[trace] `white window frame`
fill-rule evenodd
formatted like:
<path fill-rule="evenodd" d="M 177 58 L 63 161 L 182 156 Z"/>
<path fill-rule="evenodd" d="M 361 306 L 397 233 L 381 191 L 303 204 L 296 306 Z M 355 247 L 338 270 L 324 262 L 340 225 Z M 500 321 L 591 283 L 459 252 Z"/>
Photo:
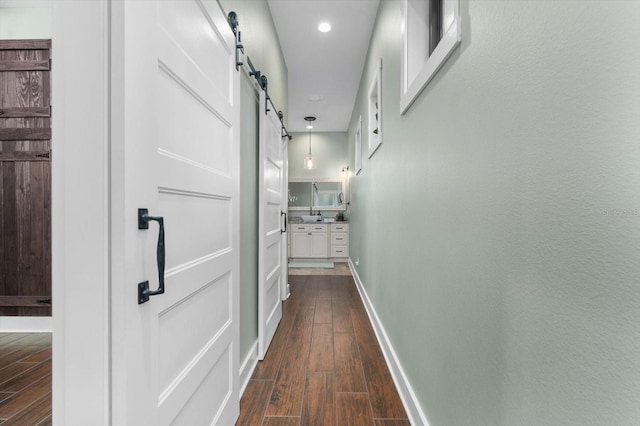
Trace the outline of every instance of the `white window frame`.
<path fill-rule="evenodd" d="M 383 110 L 382 87 L 382 58 L 380 58 L 377 63 L 375 73 L 370 85 L 368 93 L 368 145 L 367 149 L 368 153 L 368 158 L 371 158 L 383 142 Z M 377 134 L 372 132 L 377 128 Z"/>
<path fill-rule="evenodd" d="M 443 28 L 441 40 L 413 78 L 410 75 L 409 60 L 413 56 L 415 61 L 414 49 L 419 49 L 423 52 L 428 50 L 429 43 L 427 30 L 427 38 L 420 35 L 426 31 L 412 31 L 411 24 L 413 17 L 410 13 L 413 3 L 421 4 L 432 0 L 401 0 L 402 16 L 401 29 L 403 46 L 402 50 L 401 73 L 401 88 L 400 111 L 404 115 L 414 101 L 446 61 L 461 41 L 461 22 L 459 12 L 459 0 L 443 0 Z"/>
<path fill-rule="evenodd" d="M 358 175 L 362 169 L 362 116 L 359 116 L 356 126 L 354 140 L 355 147 L 354 148 L 354 175 Z"/>

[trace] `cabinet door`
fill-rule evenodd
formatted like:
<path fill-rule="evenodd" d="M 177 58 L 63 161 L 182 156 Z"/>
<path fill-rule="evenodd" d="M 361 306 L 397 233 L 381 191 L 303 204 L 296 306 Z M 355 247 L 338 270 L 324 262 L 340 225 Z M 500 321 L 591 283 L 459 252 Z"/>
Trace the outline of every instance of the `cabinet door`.
<path fill-rule="evenodd" d="M 305 257 L 310 257 L 309 248 L 309 243 L 310 235 L 307 233 L 293 233 L 291 242 L 292 246 L 292 257 L 296 258 Z"/>
<path fill-rule="evenodd" d="M 324 258 L 328 257 L 328 242 L 327 233 L 318 233 L 314 232 L 310 237 L 311 238 L 310 251 L 310 257 L 319 258 Z"/>

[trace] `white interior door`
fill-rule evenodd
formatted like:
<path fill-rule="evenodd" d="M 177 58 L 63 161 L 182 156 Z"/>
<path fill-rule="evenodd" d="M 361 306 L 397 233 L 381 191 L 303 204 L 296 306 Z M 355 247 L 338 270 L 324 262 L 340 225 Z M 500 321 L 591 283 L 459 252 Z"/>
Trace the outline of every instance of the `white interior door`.
<path fill-rule="evenodd" d="M 114 290 L 112 321 L 113 337 L 113 425 L 233 425 L 239 412 L 238 353 L 239 199 L 239 74 L 235 69 L 234 37 L 216 0 L 137 0 L 113 3 L 112 18 L 113 142 L 113 212 L 114 282 L 122 281 L 121 288 Z M 159 225 L 152 220 L 147 230 L 138 230 L 138 208 L 148 208 L 150 216 L 162 216 L 164 222 L 166 263 L 164 270 L 165 292 L 139 305 L 137 284 L 148 280 L 151 291 L 159 286 Z"/>
<path fill-rule="evenodd" d="M 280 279 L 281 283 L 281 292 L 282 300 L 286 300 L 290 294 L 290 287 L 288 283 L 288 236 L 289 230 L 287 221 L 288 219 L 288 214 L 285 214 L 283 218 L 284 221 L 283 226 L 286 232 L 282 234 L 282 239 L 281 243 L 282 247 L 281 252 L 281 275 Z M 288 213 L 288 137 L 284 137 L 282 140 L 282 157 L 283 163 L 282 186 L 282 200 L 281 209 L 282 213 Z"/>
<path fill-rule="evenodd" d="M 281 278 L 282 274 L 282 245 L 283 241 L 281 229 L 282 223 L 281 208 L 284 196 L 282 191 L 283 167 L 281 129 L 281 123 L 272 107 L 265 113 L 266 100 L 264 91 L 260 91 L 260 110 L 259 173 L 259 295 L 258 305 L 259 309 L 258 343 L 259 360 L 263 359 L 282 316 Z"/>

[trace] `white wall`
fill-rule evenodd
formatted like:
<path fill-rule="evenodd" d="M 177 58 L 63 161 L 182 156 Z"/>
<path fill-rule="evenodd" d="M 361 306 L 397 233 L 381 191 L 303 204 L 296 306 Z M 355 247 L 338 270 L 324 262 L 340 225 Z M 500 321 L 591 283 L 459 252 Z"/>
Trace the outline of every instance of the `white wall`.
<path fill-rule="evenodd" d="M 423 410 L 431 425 L 640 425 L 640 142 L 640 1 L 567 1 L 460 0 L 464 40 L 404 117 L 399 114 L 400 64 L 400 7 L 396 0 L 382 0 L 349 133 L 350 141 L 359 114 L 366 121 L 365 94 L 378 58 L 383 57 L 384 143 L 371 159 L 363 158 L 363 173 L 351 179 L 350 255 L 361 262 L 357 270 L 387 332 Z"/>
<path fill-rule="evenodd" d="M 52 47 L 53 68 L 52 75 L 52 235 L 52 275 L 54 336 L 53 341 L 53 414 L 56 425 L 85 425 L 89 418 L 92 425 L 110 425 L 110 300 L 113 264 L 110 254 L 111 246 L 110 235 L 120 235 L 110 228 L 119 225 L 110 219 L 110 174 L 109 154 L 118 155 L 110 146 L 109 123 L 109 52 L 105 37 L 108 32 L 108 13 L 106 0 L 57 0 L 54 5 L 54 29 Z"/>

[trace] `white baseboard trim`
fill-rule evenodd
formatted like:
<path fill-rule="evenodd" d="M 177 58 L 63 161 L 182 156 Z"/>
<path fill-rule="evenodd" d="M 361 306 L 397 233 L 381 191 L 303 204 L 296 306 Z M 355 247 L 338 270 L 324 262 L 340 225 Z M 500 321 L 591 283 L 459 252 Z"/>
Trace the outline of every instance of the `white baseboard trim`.
<path fill-rule="evenodd" d="M 258 362 L 258 340 L 256 339 L 240 368 L 239 375 L 240 387 L 239 398 L 242 398 L 244 392 L 252 375 L 252 374 L 256 367 Z"/>
<path fill-rule="evenodd" d="M 52 323 L 52 317 L 29 317 L 7 316 L 0 316 L 0 332 L 21 332 L 25 333 L 30 332 L 52 332 L 53 328 Z"/>
<path fill-rule="evenodd" d="M 405 374 L 403 369 L 380 320 L 368 296 L 351 258 L 349 258 L 349 266 L 351 270 L 358 290 L 384 355 L 399 394 L 403 403 L 411 424 L 416 425 L 429 426 L 427 419 Z"/>

